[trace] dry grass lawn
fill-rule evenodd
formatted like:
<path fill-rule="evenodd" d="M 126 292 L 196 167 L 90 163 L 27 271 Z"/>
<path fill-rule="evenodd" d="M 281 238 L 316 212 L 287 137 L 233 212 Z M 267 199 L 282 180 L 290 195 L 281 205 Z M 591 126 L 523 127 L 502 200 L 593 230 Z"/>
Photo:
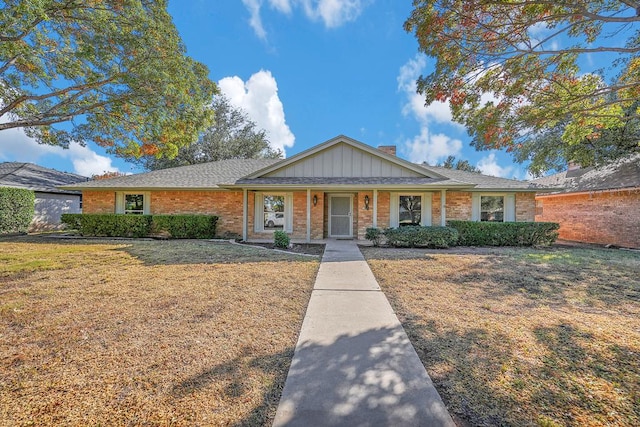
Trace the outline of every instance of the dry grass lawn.
<path fill-rule="evenodd" d="M 362 248 L 374 273 L 395 309 L 436 386 L 459 425 L 497 426 L 501 425 L 640 426 L 640 254 L 626 251 L 558 247 L 549 249 L 498 249 L 466 252 Z"/>
<path fill-rule="evenodd" d="M 0 425 L 269 425 L 276 409 L 319 263 L 318 258 L 309 258 L 232 245 L 198 241 L 109 241 L 69 240 L 24 237 L 0 240 Z"/>

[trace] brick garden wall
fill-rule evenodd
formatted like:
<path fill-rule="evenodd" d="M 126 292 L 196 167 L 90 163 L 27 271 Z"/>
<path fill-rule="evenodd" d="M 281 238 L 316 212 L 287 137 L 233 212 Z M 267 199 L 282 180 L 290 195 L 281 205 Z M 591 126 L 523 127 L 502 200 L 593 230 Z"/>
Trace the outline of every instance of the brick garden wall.
<path fill-rule="evenodd" d="M 536 198 L 537 204 L 536 221 L 551 222 L 556 222 L 560 223 L 559 238 L 567 240 L 600 244 L 613 244 L 624 247 L 640 248 L 640 188 L 634 189 L 591 193 L 544 196 L 540 195 Z"/>

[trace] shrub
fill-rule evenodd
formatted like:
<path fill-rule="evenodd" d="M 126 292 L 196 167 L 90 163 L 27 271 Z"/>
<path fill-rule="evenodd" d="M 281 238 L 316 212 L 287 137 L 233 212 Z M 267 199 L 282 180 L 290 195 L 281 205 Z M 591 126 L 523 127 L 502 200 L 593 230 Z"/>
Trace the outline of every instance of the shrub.
<path fill-rule="evenodd" d="M 384 232 L 381 229 L 373 227 L 371 227 L 366 229 L 365 238 L 373 243 L 373 246 L 376 247 L 380 245 L 381 241 L 384 236 Z"/>
<path fill-rule="evenodd" d="M 0 188 L 0 234 L 17 233 L 26 233 L 34 216 L 35 199 L 35 195 L 33 191 L 25 189 L 13 188 Z"/>
<path fill-rule="evenodd" d="M 290 239 L 286 232 L 279 230 L 278 230 L 273 233 L 274 239 L 274 246 L 278 248 L 282 248 L 285 249 L 289 247 L 290 243 Z"/>
<path fill-rule="evenodd" d="M 454 229 L 449 227 L 431 226 L 405 226 L 397 228 L 387 228 L 384 232 L 388 244 L 395 247 L 416 247 L 439 248 L 447 248 L 455 245 L 458 239 L 458 232 Z"/>
<path fill-rule="evenodd" d="M 133 237 L 137 238 L 150 236 L 152 232 L 166 231 L 172 238 L 212 238 L 215 234 L 218 217 L 207 215 L 135 215 L 113 214 L 63 214 L 61 220 L 69 228 L 78 230 L 82 236 L 113 237 Z"/>
<path fill-rule="evenodd" d="M 189 239 L 206 239 L 213 238 L 215 234 L 218 217 L 209 215 L 152 215 L 152 228 L 154 232 L 164 231 L 169 233 L 170 237 L 180 239 L 184 238 Z"/>
<path fill-rule="evenodd" d="M 459 236 L 458 244 L 466 246 L 544 246 L 553 244 L 558 236 L 559 224 L 546 222 L 485 222 L 463 221 L 448 221 L 449 226 L 458 230 Z"/>

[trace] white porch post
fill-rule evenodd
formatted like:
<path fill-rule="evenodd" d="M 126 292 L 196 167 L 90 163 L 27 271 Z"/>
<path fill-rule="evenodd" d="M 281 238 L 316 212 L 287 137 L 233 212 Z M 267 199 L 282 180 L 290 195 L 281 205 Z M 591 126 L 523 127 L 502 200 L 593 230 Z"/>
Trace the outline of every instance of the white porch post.
<path fill-rule="evenodd" d="M 243 214 L 242 233 L 243 241 L 247 241 L 248 215 L 247 216 L 248 204 L 248 191 L 245 187 L 245 189 L 243 189 Z"/>
<path fill-rule="evenodd" d="M 306 204 L 307 209 L 306 214 L 306 240 L 308 244 L 311 240 L 311 191 L 308 187 L 307 192 L 307 200 Z"/>
<path fill-rule="evenodd" d="M 378 197 L 378 193 L 377 189 L 373 189 L 373 219 L 372 226 L 373 228 L 377 228 L 377 209 Z"/>
<path fill-rule="evenodd" d="M 441 226 L 446 226 L 446 190 L 441 190 Z"/>

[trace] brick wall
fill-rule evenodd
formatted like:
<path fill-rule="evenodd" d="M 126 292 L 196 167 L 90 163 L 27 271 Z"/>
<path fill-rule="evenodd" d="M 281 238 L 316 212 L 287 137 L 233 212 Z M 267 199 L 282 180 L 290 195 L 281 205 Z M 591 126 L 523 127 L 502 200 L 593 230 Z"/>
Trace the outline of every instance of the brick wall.
<path fill-rule="evenodd" d="M 535 220 L 536 202 L 534 193 L 515 193 L 516 211 L 516 222 L 532 222 Z"/>
<path fill-rule="evenodd" d="M 382 229 L 390 227 L 390 192 L 386 192 L 378 191 L 377 210 L 377 227 Z"/>
<path fill-rule="evenodd" d="M 560 226 L 560 238 L 575 241 L 602 244 L 613 244 L 624 247 L 640 248 L 640 188 L 635 189 L 581 194 L 573 194 L 553 196 L 538 196 L 536 199 L 538 206 L 534 220 L 546 222 L 558 222 Z"/>
<path fill-rule="evenodd" d="M 472 194 L 469 192 L 451 192 L 447 191 L 445 198 L 446 220 L 472 220 Z M 440 203 L 439 198 L 438 200 L 438 206 Z"/>
<path fill-rule="evenodd" d="M 365 239 L 366 229 L 373 226 L 373 191 L 368 191 L 366 192 L 359 192 L 357 195 L 357 227 L 357 231 L 356 235 L 358 239 Z M 367 195 L 369 199 L 369 207 L 367 210 L 366 208 L 364 199 Z"/>
<path fill-rule="evenodd" d="M 115 191 L 90 191 L 86 190 L 82 192 L 83 196 L 83 205 L 82 212 L 90 214 L 104 214 L 115 213 Z"/>

